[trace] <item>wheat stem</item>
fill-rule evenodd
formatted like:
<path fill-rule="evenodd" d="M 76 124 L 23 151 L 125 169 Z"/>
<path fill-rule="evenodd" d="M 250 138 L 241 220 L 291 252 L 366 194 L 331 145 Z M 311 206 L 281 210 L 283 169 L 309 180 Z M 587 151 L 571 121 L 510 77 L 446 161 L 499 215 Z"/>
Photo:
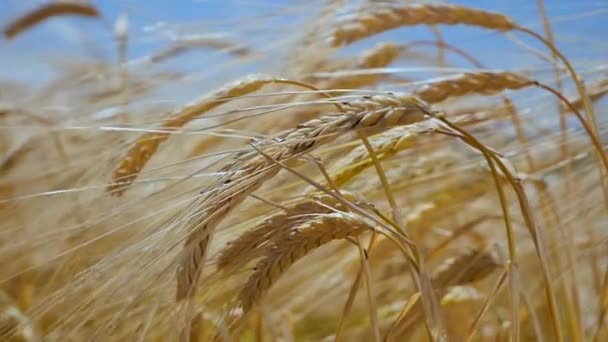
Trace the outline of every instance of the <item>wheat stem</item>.
<path fill-rule="evenodd" d="M 378 342 L 381 340 L 380 335 L 376 302 L 371 271 L 368 259 L 368 252 L 364 250 L 358 237 L 357 236 L 356 243 L 359 251 L 359 255 L 361 263 L 361 267 L 363 270 L 367 293 L 368 305 L 370 314 L 371 327 L 373 332 L 374 342 Z"/>
<path fill-rule="evenodd" d="M 492 291 L 488 296 L 482 307 L 479 312 L 476 316 L 474 321 L 470 327 L 467 335 L 465 341 L 468 342 L 472 341 L 473 338 L 479 327 L 481 320 L 500 291 L 502 287 L 507 276 L 507 272 L 506 271 L 501 274 Z"/>

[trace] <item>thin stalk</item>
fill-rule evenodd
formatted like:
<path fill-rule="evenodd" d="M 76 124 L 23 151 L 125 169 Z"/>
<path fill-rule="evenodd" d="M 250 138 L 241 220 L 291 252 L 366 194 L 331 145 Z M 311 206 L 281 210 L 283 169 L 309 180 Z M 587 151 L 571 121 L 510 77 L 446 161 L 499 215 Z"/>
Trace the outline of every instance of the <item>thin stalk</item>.
<path fill-rule="evenodd" d="M 552 93 L 565 103 L 576 116 L 586 132 L 595 148 L 600 161 L 603 166 L 600 170 L 604 193 L 605 205 L 608 210 L 608 186 L 606 174 L 608 174 L 608 158 L 604 152 L 604 149 L 598 135 L 582 116 L 575 106 L 569 101 L 558 91 L 550 87 L 539 82 L 535 81 L 534 85 Z"/>
<path fill-rule="evenodd" d="M 601 333 L 607 312 L 608 312 L 608 267 L 607 265 L 606 270 L 604 277 L 600 306 L 598 314 L 597 327 L 594 337 L 594 342 L 599 342 Z"/>
<path fill-rule="evenodd" d="M 558 311 L 555 296 L 555 291 L 551 281 L 546 252 L 543 242 L 543 239 L 538 237 L 539 233 L 538 229 L 531 214 L 531 210 L 524 190 L 520 182 L 514 178 L 510 171 L 498 157 L 473 136 L 464 130 L 454 125 L 443 117 L 435 117 L 450 128 L 458 132 L 466 138 L 463 141 L 481 151 L 485 151 L 497 165 L 515 192 L 517 196 L 521 212 L 529 232 L 532 237 L 540 264 L 545 285 L 546 296 L 549 303 L 550 310 L 555 336 L 558 341 L 563 341 L 562 333 L 560 328 Z"/>
<path fill-rule="evenodd" d="M 479 327 L 479 323 L 487 311 L 502 287 L 507 276 L 507 272 L 506 271 L 501 274 L 498 280 L 489 296 L 486 299 L 481 309 L 475 318 L 475 319 L 470 328 L 465 341 L 470 342 L 477 331 Z"/>
<path fill-rule="evenodd" d="M 380 342 L 380 337 L 379 326 L 377 312 L 377 306 L 374 293 L 373 286 L 371 271 L 368 260 L 368 255 L 361 245 L 359 238 L 356 239 L 361 261 L 361 266 L 363 270 L 367 292 L 368 306 L 369 306 L 371 326 L 373 333 L 374 338 L 374 342 Z"/>
<path fill-rule="evenodd" d="M 440 307 L 433 289 L 429 278 L 424 269 L 424 261 L 422 255 L 415 246 L 411 250 L 416 256 L 419 268 L 417 274 L 409 263 L 411 273 L 413 276 L 413 280 L 422 294 L 422 300 L 427 322 L 432 325 L 426 329 L 433 340 L 445 335 L 445 331 L 442 320 Z M 366 136 L 363 132 L 359 132 L 359 136 L 368 152 L 374 164 L 377 173 L 380 179 L 388 201 L 390 205 L 393 220 L 397 225 L 402 233 L 407 237 L 406 232 L 401 215 L 389 183 L 381 165 L 373 148 Z"/>
<path fill-rule="evenodd" d="M 354 282 L 352 286 L 340 319 L 338 329 L 335 336 L 335 341 L 339 341 L 343 330 L 343 325 L 352 307 L 363 274 L 365 275 L 367 292 L 368 296 L 368 301 L 370 313 L 370 319 L 374 336 L 374 341 L 379 341 L 380 335 L 378 326 L 377 307 L 374 292 L 372 288 L 371 271 L 369 267 L 368 254 L 371 249 L 374 245 L 377 234 L 374 230 L 366 252 L 362 249 L 359 238 L 357 238 L 355 243 L 357 246 L 360 253 L 361 265 Z M 311 156 L 311 158 L 316 164 L 322 173 L 331 189 L 341 195 L 340 190 L 328 173 L 323 163 L 320 159 Z"/>
<path fill-rule="evenodd" d="M 573 271 L 570 278 L 570 290 L 572 298 L 567 295 L 566 299 L 568 303 L 568 314 L 571 323 L 575 341 L 580 341 L 583 332 L 581 330 L 582 324 L 580 312 L 580 301 L 576 281 L 577 277 L 575 263 L 572 267 Z M 560 133 L 562 141 L 562 158 L 568 160 L 570 156 L 570 152 L 568 148 L 568 139 L 566 115 L 565 108 L 558 101 L 558 108 L 560 116 Z M 555 42 L 547 13 L 544 4 L 544 0 L 536 0 L 537 4 L 543 23 L 545 34 L 549 43 L 555 47 Z M 574 179 L 571 164 L 567 163 L 565 168 L 566 184 L 565 184 L 568 203 L 574 201 L 572 194 L 574 193 L 574 186 L 572 183 Z M 560 69 L 554 62 L 554 71 L 556 83 L 556 88 L 559 93 L 563 93 L 563 88 Z M 575 262 L 576 258 L 576 249 L 575 244 L 571 243 L 567 246 L 567 252 L 571 263 Z M 557 62 L 558 57 L 552 50 L 552 59 Z"/>
<path fill-rule="evenodd" d="M 599 137 L 599 132 L 592 103 L 590 98 L 585 89 L 584 85 L 576 72 L 566 57 L 549 41 L 537 33 L 527 28 L 521 27 L 517 27 L 520 31 L 528 34 L 534 37 L 550 48 L 553 54 L 559 58 L 563 62 L 570 74 L 576 86 L 583 104 L 584 110 L 590 123 L 590 131 Z M 602 170 L 600 171 L 602 178 L 602 183 L 607 209 L 608 207 L 608 170 Z M 572 109 L 575 108 L 566 100 L 569 107 Z M 597 152 L 604 151 L 601 148 Z M 602 159 L 606 159 L 605 154 Z M 608 162 L 607 161 L 605 166 L 608 166 Z M 551 91 L 557 94 L 559 92 Z M 559 97 L 563 98 L 560 93 Z"/>
<path fill-rule="evenodd" d="M 420 299 L 420 292 L 416 292 L 408 299 L 404 307 L 397 318 L 393 323 L 389 329 L 385 336 L 384 341 L 388 341 L 388 340 L 395 330 L 400 324 L 407 316 L 408 314 L 418 302 Z"/>
<path fill-rule="evenodd" d="M 485 149 L 480 149 L 491 171 L 495 183 L 502 211 L 507 238 L 509 254 L 509 259 L 507 262 L 507 272 L 509 281 L 511 304 L 512 337 L 515 341 L 519 341 L 520 332 L 519 313 L 519 291 L 517 287 L 516 271 L 517 267 L 517 253 L 515 239 L 506 197 L 505 193 L 493 160 L 489 154 Z M 468 139 L 463 136 L 459 136 L 463 141 Z"/>
<path fill-rule="evenodd" d="M 443 69 L 447 66 L 446 62 L 445 43 L 443 36 L 438 26 L 430 26 L 431 31 L 432 31 L 435 36 L 437 44 L 437 59 L 438 65 L 440 69 L 440 72 L 443 73 Z"/>
<path fill-rule="evenodd" d="M 519 31 L 526 33 L 534 37 L 540 41 L 548 47 L 552 52 L 556 56 L 563 62 L 570 74 L 576 86 L 580 96 L 583 103 L 583 107 L 594 131 L 597 133 L 597 126 L 594 112 L 591 101 L 585 89 L 584 85 L 573 67 L 566 57 L 555 47 L 555 45 L 548 41 L 543 37 L 537 33 L 527 28 L 522 27 L 518 27 Z"/>
<path fill-rule="evenodd" d="M 399 228 L 403 234 L 407 235 L 405 228 L 401 219 L 401 215 L 396 202 L 393 191 L 390 188 L 389 182 L 383 169 L 373 148 L 366 135 L 362 132 L 358 132 L 359 137 L 367 150 L 370 157 L 374 165 L 377 174 L 380 180 L 388 202 L 391 209 L 391 215 L 393 220 Z"/>
<path fill-rule="evenodd" d="M 550 23 L 547 15 L 543 0 L 538 0 L 536 1 L 543 23 L 544 30 L 547 38 L 547 42 L 552 46 L 555 46 L 555 42 L 552 31 Z M 566 113 L 563 107 L 558 102 L 558 106 L 560 114 L 560 132 L 562 136 L 563 145 L 562 146 L 562 158 L 568 158 L 569 154 L 566 143 L 568 139 L 567 138 L 567 132 Z M 562 82 L 561 75 L 556 59 L 560 58 L 552 49 L 552 58 L 554 62 L 554 70 L 557 90 L 562 93 L 563 87 Z"/>
<path fill-rule="evenodd" d="M 568 318 L 573 334 L 572 338 L 576 341 L 580 341 L 582 336 L 580 321 L 580 308 L 578 304 L 578 298 L 576 282 L 578 278 L 578 273 L 575 267 L 575 259 L 574 254 L 571 248 L 567 248 L 566 255 L 571 271 L 571 276 L 567 279 L 564 277 L 560 277 L 560 283 L 563 288 L 567 309 Z M 560 240 L 564 240 L 569 242 L 571 247 L 574 241 L 571 233 L 566 233 L 563 228 L 553 200 L 547 188 L 545 182 L 534 182 L 535 187 L 539 195 L 540 205 L 545 217 L 546 226 L 552 227 L 551 242 L 552 246 L 558 246 Z M 558 270 L 562 268 L 563 257 L 561 253 L 555 257 Z M 553 231 L 558 230 L 561 236 L 557 238 Z"/>
<path fill-rule="evenodd" d="M 346 320 L 350 313 L 359 288 L 360 284 L 363 274 L 363 267 L 360 267 L 354 280 L 350 290 L 341 315 L 339 321 L 334 340 L 335 342 L 341 341 L 341 337 Z M 368 244 L 368 253 L 370 253 L 375 245 L 377 234 L 374 230 Z"/>

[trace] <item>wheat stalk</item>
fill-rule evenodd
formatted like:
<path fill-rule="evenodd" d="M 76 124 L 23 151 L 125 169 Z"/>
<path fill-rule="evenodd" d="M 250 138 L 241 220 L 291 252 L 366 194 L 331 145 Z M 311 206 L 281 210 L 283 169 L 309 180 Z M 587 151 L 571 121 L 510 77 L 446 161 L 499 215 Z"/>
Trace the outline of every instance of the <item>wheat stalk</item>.
<path fill-rule="evenodd" d="M 331 40 L 332 46 L 340 46 L 354 42 L 388 30 L 404 26 L 425 25 L 465 25 L 481 27 L 492 30 L 509 31 L 517 28 L 516 24 L 509 18 L 502 14 L 467 7 L 447 5 L 383 5 L 373 8 L 364 14 L 359 14 L 346 18 L 338 24 L 338 28 L 334 31 Z"/>
<path fill-rule="evenodd" d="M 98 17 L 99 14 L 95 7 L 90 4 L 78 2 L 58 1 L 48 3 L 34 10 L 29 12 L 18 18 L 5 27 L 4 32 L 6 39 L 13 39 L 21 33 L 26 31 L 40 23 L 48 19 L 56 16 L 75 15 L 86 17 Z"/>
<path fill-rule="evenodd" d="M 329 115 L 300 124 L 297 129 L 281 134 L 276 137 L 263 140 L 257 143 L 269 156 L 278 161 L 284 161 L 303 153 L 311 151 L 321 144 L 329 142 L 341 135 L 359 130 L 380 131 L 399 125 L 411 124 L 422 120 L 429 111 L 425 102 L 411 96 L 390 94 L 367 97 L 342 104 L 345 113 Z M 215 228 L 228 213 L 242 202 L 246 197 L 279 171 L 280 167 L 261 156 L 255 150 L 238 156 L 239 161 L 222 169 L 228 174 L 217 183 L 209 187 L 197 206 L 206 210 L 206 216 L 196 215 L 188 221 L 189 233 L 185 246 L 185 253 L 179 268 L 177 277 L 178 287 L 177 300 L 185 298 L 188 294 L 192 295 L 194 286 L 197 282 L 206 255 L 207 247 Z"/>

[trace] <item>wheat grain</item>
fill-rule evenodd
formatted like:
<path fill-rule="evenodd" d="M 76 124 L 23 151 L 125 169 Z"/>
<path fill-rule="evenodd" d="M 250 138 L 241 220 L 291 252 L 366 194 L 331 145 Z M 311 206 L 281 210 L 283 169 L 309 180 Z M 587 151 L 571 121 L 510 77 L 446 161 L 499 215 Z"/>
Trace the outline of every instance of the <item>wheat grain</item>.
<path fill-rule="evenodd" d="M 278 279 L 291 265 L 314 250 L 331 241 L 348 237 L 355 237 L 366 231 L 372 231 L 373 227 L 354 215 L 346 213 L 333 213 L 325 215 L 320 215 L 298 226 L 292 228 L 292 233 L 286 236 L 267 249 L 265 258 L 256 265 L 255 271 L 249 278 L 243 287 L 238 297 L 244 312 L 248 312 L 254 304 L 260 301 L 264 295 Z"/>
<path fill-rule="evenodd" d="M 427 84 L 414 92 L 416 96 L 429 103 L 435 103 L 443 101 L 450 97 L 455 97 L 469 95 L 492 95 L 508 89 L 513 90 L 520 89 L 534 85 L 534 82 L 525 76 L 509 72 L 493 72 L 481 71 L 483 72 L 466 73 L 443 80 Z"/>
<path fill-rule="evenodd" d="M 404 26 L 425 25 L 465 25 L 481 27 L 492 30 L 509 31 L 517 28 L 516 24 L 509 18 L 502 14 L 467 7 L 447 5 L 407 5 L 403 6 L 393 5 L 382 5 L 371 9 L 368 13 L 354 15 L 345 19 L 339 23 L 331 38 L 332 46 L 340 46 L 354 42 L 388 30 Z"/>
<path fill-rule="evenodd" d="M 283 161 L 312 150 L 321 144 L 331 141 L 340 135 L 359 130 L 380 131 L 399 125 L 403 125 L 421 121 L 429 111 L 425 102 L 408 95 L 399 95 L 391 94 L 368 97 L 342 104 L 345 113 L 325 116 L 299 125 L 297 129 L 283 133 L 276 137 L 263 140 L 256 143 L 276 160 Z M 188 220 L 189 233 L 185 246 L 185 252 L 178 271 L 177 280 L 177 300 L 185 298 L 188 294 L 192 295 L 206 255 L 207 247 L 215 228 L 228 213 L 237 206 L 252 192 L 261 186 L 264 182 L 278 173 L 280 167 L 270 162 L 254 150 L 240 155 L 237 162 L 224 168 L 227 175 L 209 188 L 196 206 L 208 212 L 205 216 L 197 215 Z"/>
<path fill-rule="evenodd" d="M 28 30 L 38 24 L 52 17 L 66 15 L 75 15 L 87 17 L 98 17 L 99 14 L 95 7 L 86 3 L 62 1 L 58 1 L 54 2 L 51 2 L 23 15 L 15 20 L 5 27 L 4 32 L 6 39 L 14 39 L 17 35 Z"/>
<path fill-rule="evenodd" d="M 345 211 L 344 206 L 329 195 L 316 193 L 299 200 L 287 206 L 279 213 L 271 216 L 264 220 L 264 222 L 247 231 L 228 244 L 220 253 L 217 260 L 217 265 L 219 269 L 231 267 L 239 267 L 261 255 L 264 250 L 266 245 L 279 239 L 289 232 L 286 228 L 296 225 L 303 220 L 308 220 L 311 215 L 328 214 L 335 210 Z M 354 198 L 353 194 L 345 192 L 340 193 L 348 198 Z"/>

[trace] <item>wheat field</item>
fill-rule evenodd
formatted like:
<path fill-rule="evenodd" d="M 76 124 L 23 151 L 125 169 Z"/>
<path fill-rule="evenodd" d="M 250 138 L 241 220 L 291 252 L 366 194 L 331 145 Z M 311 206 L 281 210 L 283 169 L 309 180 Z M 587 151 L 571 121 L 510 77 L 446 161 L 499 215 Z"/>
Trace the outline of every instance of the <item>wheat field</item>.
<path fill-rule="evenodd" d="M 608 102 L 608 44 L 608 4 L 596 1 L 520 0 L 509 2 L 459 2 L 338 0 L 290 1 L 257 0 L 164 2 L 160 1 L 10 1 L 0 6 L 2 28 L 0 86 L 0 341 L 603 341 L 608 339 Z"/>

